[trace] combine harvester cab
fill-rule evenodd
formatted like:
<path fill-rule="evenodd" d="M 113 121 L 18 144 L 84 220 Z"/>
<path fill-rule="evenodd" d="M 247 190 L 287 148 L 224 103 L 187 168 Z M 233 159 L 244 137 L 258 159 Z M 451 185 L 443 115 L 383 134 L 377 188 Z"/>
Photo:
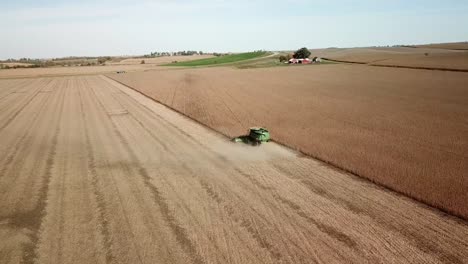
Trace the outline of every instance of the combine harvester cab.
<path fill-rule="evenodd" d="M 270 134 L 268 130 L 264 128 L 260 127 L 253 127 L 249 129 L 249 134 L 247 135 L 242 136 L 234 138 L 232 141 L 238 143 L 236 142 L 241 142 L 255 146 L 259 146 L 260 144 L 264 142 L 268 142 L 270 139 Z"/>

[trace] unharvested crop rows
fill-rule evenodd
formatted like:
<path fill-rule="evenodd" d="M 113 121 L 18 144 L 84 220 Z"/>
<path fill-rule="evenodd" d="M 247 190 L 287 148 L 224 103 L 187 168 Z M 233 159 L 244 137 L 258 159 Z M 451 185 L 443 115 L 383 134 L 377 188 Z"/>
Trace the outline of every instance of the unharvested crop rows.
<path fill-rule="evenodd" d="M 258 148 L 237 145 L 180 115 L 103 76 L 94 76 L 0 81 L 0 94 L 6 95 L 0 102 L 0 212 L 0 263 L 362 263 L 367 262 L 466 263 L 468 227 L 466 223 L 344 173 L 271 143 Z"/>

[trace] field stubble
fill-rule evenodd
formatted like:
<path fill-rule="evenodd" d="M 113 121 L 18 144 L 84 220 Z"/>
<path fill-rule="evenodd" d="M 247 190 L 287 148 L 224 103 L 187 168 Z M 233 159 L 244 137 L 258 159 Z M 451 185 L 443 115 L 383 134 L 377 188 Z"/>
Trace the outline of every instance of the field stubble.
<path fill-rule="evenodd" d="M 468 168 L 468 92 L 466 88 L 468 74 L 464 73 L 386 68 L 353 65 L 324 65 L 319 67 L 293 67 L 247 70 L 237 70 L 225 68 L 135 73 L 111 77 L 230 137 L 245 134 L 247 127 L 262 125 L 271 129 L 273 139 L 315 157 L 437 207 L 468 219 L 468 179 L 466 175 Z"/>
<path fill-rule="evenodd" d="M 15 80 L 0 80 L 0 215 L 0 263 L 361 263 L 365 262 L 428 263 L 465 263 L 468 250 L 468 227 L 465 222 L 446 215 L 308 158 L 300 157 L 295 153 L 273 143 L 257 148 L 233 144 L 217 134 L 151 100 L 104 77 L 94 76 Z"/>
<path fill-rule="evenodd" d="M 360 48 L 338 49 L 328 49 L 312 50 L 313 55 L 325 58 L 346 62 L 359 63 L 377 66 L 384 66 L 391 67 L 432 69 L 437 70 L 459 71 L 468 72 L 468 50 L 449 50 L 433 48 L 388 47 L 390 48 Z"/>

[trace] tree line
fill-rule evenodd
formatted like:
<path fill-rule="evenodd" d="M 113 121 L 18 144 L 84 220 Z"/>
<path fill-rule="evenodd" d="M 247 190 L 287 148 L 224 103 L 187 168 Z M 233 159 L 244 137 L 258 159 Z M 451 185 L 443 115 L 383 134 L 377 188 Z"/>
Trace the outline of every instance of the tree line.
<path fill-rule="evenodd" d="M 186 51 L 168 52 L 161 52 L 155 51 L 157 52 L 152 52 L 149 54 L 144 55 L 145 58 L 149 58 L 165 56 L 188 56 L 197 55 L 201 55 L 206 54 L 202 51 L 194 51 L 188 50 Z"/>

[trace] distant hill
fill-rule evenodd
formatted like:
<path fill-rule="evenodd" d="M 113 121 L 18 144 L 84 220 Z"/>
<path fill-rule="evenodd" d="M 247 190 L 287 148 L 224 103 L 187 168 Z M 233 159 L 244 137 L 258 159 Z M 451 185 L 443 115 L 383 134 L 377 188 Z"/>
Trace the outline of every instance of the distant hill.
<path fill-rule="evenodd" d="M 458 50 L 468 50 L 468 42 L 457 42 L 453 43 L 445 43 L 431 44 L 419 45 L 415 45 L 412 47 L 423 48 L 430 48 L 439 49 Z"/>
<path fill-rule="evenodd" d="M 365 64 L 375 66 L 403 67 L 410 68 L 461 71 L 468 71 L 468 42 L 462 42 L 460 43 L 454 43 L 434 44 L 407 46 L 383 47 L 351 48 L 329 49 L 323 49 L 311 50 L 313 56 L 317 56 L 326 59 L 345 62 Z"/>

